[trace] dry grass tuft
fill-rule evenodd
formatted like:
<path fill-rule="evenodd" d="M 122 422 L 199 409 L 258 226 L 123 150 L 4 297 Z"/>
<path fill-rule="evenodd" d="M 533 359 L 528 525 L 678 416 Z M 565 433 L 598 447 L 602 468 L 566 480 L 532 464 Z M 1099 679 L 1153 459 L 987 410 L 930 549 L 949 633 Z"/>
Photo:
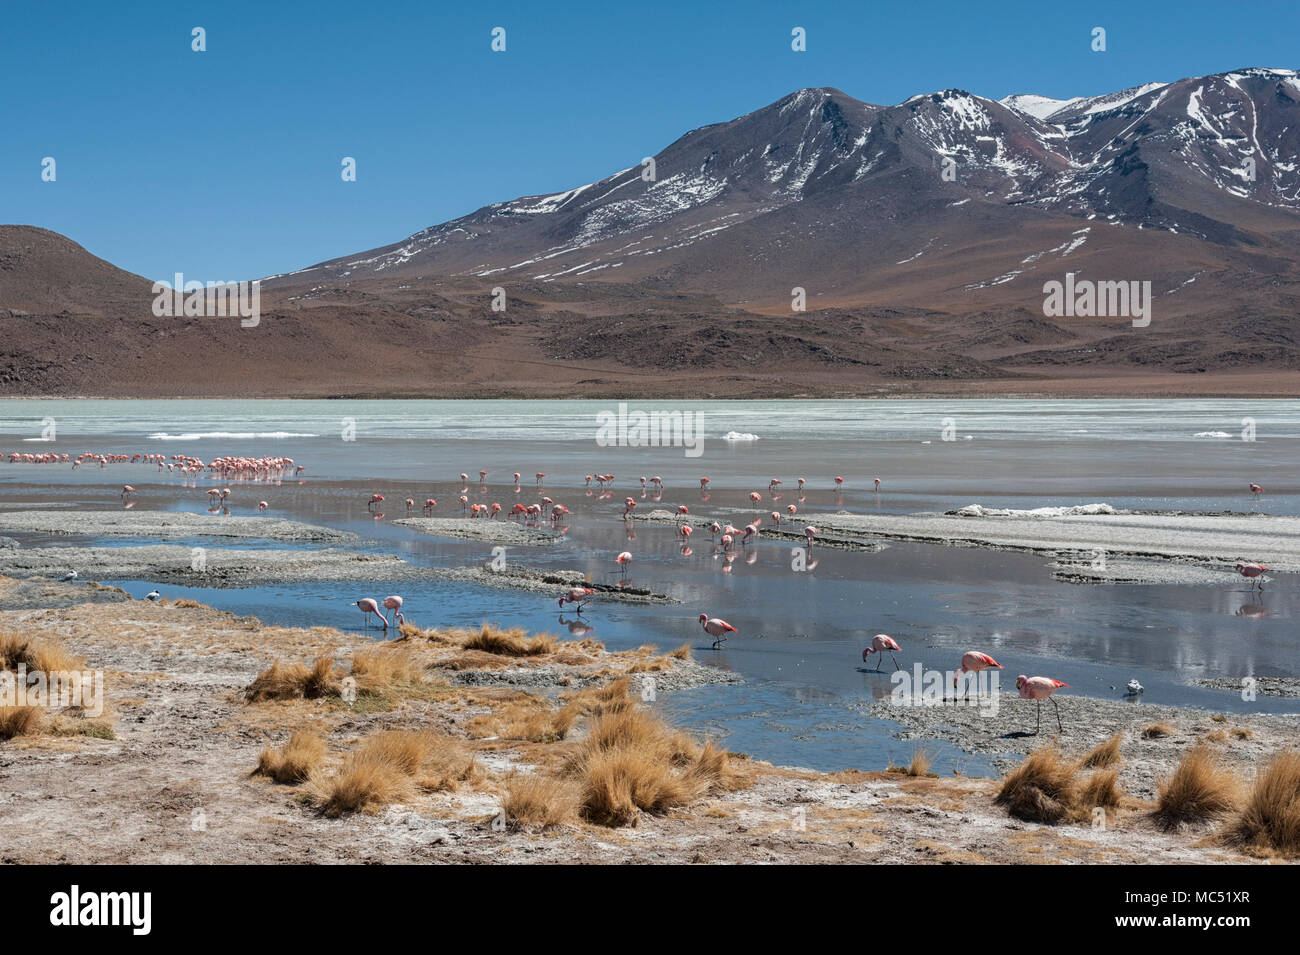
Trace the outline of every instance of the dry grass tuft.
<path fill-rule="evenodd" d="M 464 641 L 463 646 L 466 650 L 477 650 L 493 654 L 514 657 L 524 657 L 539 656 L 553 652 L 558 641 L 556 637 L 545 634 L 529 638 L 523 628 L 500 629 L 484 624 L 479 632 Z"/>
<path fill-rule="evenodd" d="M 388 644 L 369 649 L 358 650 L 353 655 L 351 675 L 355 678 L 358 692 L 376 695 L 388 690 L 408 688 L 422 683 L 427 669 L 410 646 Z"/>
<path fill-rule="evenodd" d="M 1259 851 L 1290 857 L 1300 856 L 1300 751 L 1293 750 L 1276 754 L 1259 774 L 1241 812 L 1225 832 L 1226 841 Z"/>
<path fill-rule="evenodd" d="M 1030 753 L 1020 765 L 1007 774 L 995 798 L 995 803 L 1006 807 L 1008 812 L 1014 817 L 1033 822 L 1058 823 L 1071 815 L 1077 803 L 1077 784 L 1075 778 L 1075 765 L 1063 760 L 1055 743 L 1042 746 Z"/>
<path fill-rule="evenodd" d="M 324 815 L 334 817 L 358 811 L 370 811 L 407 797 L 417 788 L 429 791 L 453 790 L 463 783 L 476 783 L 483 777 L 476 761 L 461 741 L 427 731 L 382 731 L 366 738 L 347 756 L 338 772 L 330 776 L 317 770 L 308 779 L 308 795 Z"/>
<path fill-rule="evenodd" d="M 315 734 L 304 732 L 295 732 L 283 746 L 275 750 L 268 746 L 261 753 L 254 774 L 267 776 L 280 784 L 296 784 L 306 781 L 319 766 L 325 756 L 326 748 L 325 741 Z"/>
<path fill-rule="evenodd" d="M 1124 733 L 1120 731 L 1096 746 L 1084 757 L 1080 764 L 1082 768 L 1104 768 L 1118 765 L 1121 761 L 1120 751 Z"/>
<path fill-rule="evenodd" d="M 1157 808 L 1154 813 L 1157 821 L 1168 830 L 1189 822 L 1198 822 L 1232 809 L 1239 803 L 1239 783 L 1233 774 L 1207 746 L 1198 745 L 1186 752 L 1170 777 L 1159 787 Z"/>
<path fill-rule="evenodd" d="M 691 643 L 687 642 L 671 652 L 667 655 L 674 659 L 685 661 L 690 661 L 692 657 Z"/>
<path fill-rule="evenodd" d="M 1112 808 L 1119 805 L 1122 792 L 1118 784 L 1120 770 L 1116 767 L 1097 769 L 1084 781 L 1078 792 L 1078 810 L 1083 811 L 1098 807 Z"/>
<path fill-rule="evenodd" d="M 245 691 L 245 697 L 248 702 L 302 698 L 313 699 L 329 695 L 336 695 L 342 690 L 334 672 L 334 663 L 332 655 L 321 655 L 311 667 L 298 663 L 283 664 L 278 658 L 270 667 L 260 673 Z"/>
<path fill-rule="evenodd" d="M 1253 738 L 1253 732 L 1250 728 L 1238 727 L 1230 731 L 1232 736 L 1240 740 L 1248 740 Z"/>
<path fill-rule="evenodd" d="M 502 802 L 502 808 L 509 823 L 514 826 L 530 828 L 546 828 L 562 825 L 574 819 L 578 811 L 578 790 L 572 781 L 555 777 L 530 774 L 526 775 L 512 775 L 505 781 L 506 795 Z"/>
<path fill-rule="evenodd" d="M 204 609 L 205 605 L 192 599 L 186 598 L 181 598 L 173 601 L 173 606 L 178 608 L 195 609 Z"/>
<path fill-rule="evenodd" d="M 41 708 L 33 706 L 0 706 L 0 740 L 7 740 L 34 733 L 39 725 L 41 718 Z"/>
<path fill-rule="evenodd" d="M 481 738 L 493 736 L 511 740 L 522 740 L 539 743 L 556 742 L 565 739 L 581 711 L 572 703 L 556 709 L 548 701 L 530 696 L 524 700 L 512 702 L 489 714 L 473 718 L 467 726 L 471 736 Z"/>
<path fill-rule="evenodd" d="M 1174 727 L 1169 724 L 1164 722 L 1160 722 L 1146 727 L 1140 732 L 1143 739 L 1152 739 L 1163 738 L 1172 735 L 1175 731 Z"/>
<path fill-rule="evenodd" d="M 78 671 L 84 668 L 85 662 L 83 658 L 74 656 L 56 645 L 47 641 L 25 637 L 13 632 L 0 633 L 0 670 L 16 671 L 20 665 L 25 665 L 29 673 L 41 672 L 48 673 Z"/>
<path fill-rule="evenodd" d="M 902 774 L 911 777 L 923 777 L 936 778 L 937 774 L 930 771 L 932 759 L 929 753 L 922 749 L 916 749 L 913 754 L 911 761 L 907 766 L 891 765 L 885 771 L 889 773 Z"/>
<path fill-rule="evenodd" d="M 744 786 L 747 776 L 732 765 L 731 754 L 711 743 L 702 745 L 638 706 L 606 710 L 592 719 L 586 740 L 565 766 L 565 773 L 577 779 L 580 786 L 579 814 L 590 822 L 613 827 L 635 824 L 641 812 L 661 813 L 685 805 L 710 793 Z"/>

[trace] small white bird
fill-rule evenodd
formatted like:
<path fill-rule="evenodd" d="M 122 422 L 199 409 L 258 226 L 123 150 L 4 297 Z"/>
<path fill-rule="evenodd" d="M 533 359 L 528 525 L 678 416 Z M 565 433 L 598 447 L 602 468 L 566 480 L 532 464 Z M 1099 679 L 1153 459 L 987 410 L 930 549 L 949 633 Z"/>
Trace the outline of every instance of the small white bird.
<path fill-rule="evenodd" d="M 70 571 L 62 577 L 60 579 L 61 582 L 65 582 L 74 580 L 78 578 L 78 572 L 74 570 Z"/>
<path fill-rule="evenodd" d="M 1133 695 L 1140 694 L 1144 691 L 1144 687 L 1139 683 L 1137 679 L 1131 679 L 1126 686 L 1128 694 Z"/>
<path fill-rule="evenodd" d="M 159 591 L 154 590 L 146 595 L 146 599 L 152 601 L 156 601 L 160 599 L 161 595 Z"/>

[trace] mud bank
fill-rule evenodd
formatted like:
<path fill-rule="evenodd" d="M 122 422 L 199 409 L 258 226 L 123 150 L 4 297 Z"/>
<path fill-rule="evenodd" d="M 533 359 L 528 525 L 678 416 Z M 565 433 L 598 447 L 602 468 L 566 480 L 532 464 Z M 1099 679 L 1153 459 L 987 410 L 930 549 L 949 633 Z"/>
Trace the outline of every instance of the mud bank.
<path fill-rule="evenodd" d="M 818 526 L 828 531 L 955 546 L 974 546 L 1066 556 L 1076 561 L 1099 559 L 1124 571 L 1126 580 L 1150 578 L 1151 582 L 1167 582 L 1169 575 L 1157 570 L 1148 575 L 1137 574 L 1138 561 L 1178 561 L 1186 565 L 1202 564 L 1214 571 L 1229 569 L 1237 562 L 1262 562 L 1281 572 L 1300 572 L 1300 518 L 1265 516 L 1156 513 L 1071 514 L 1059 516 L 959 516 L 955 514 L 857 515 L 839 513 L 819 517 Z M 1201 582 L 1190 573 L 1178 579 Z"/>
<path fill-rule="evenodd" d="M 593 604 L 608 601 L 639 605 L 680 603 L 675 598 L 643 588 L 588 581 L 583 573 L 575 570 L 537 570 L 517 565 L 508 565 L 500 570 L 494 570 L 490 563 L 482 566 L 458 568 L 431 568 L 426 570 L 427 576 L 473 583 L 491 587 L 524 590 L 557 598 L 568 588 L 580 586 L 595 590 L 592 600 Z"/>
<path fill-rule="evenodd" d="M 29 511 L 9 513 L 0 511 L 0 530 L 38 534 L 167 538 L 187 538 L 206 537 L 263 539 L 290 542 L 316 542 L 339 543 L 358 539 L 355 534 L 298 522 L 265 517 L 200 514 L 186 512 L 129 510 L 125 511 L 75 511 L 63 512 Z"/>
<path fill-rule="evenodd" d="M 521 525 L 509 520 L 472 519 L 468 518 L 405 518 L 392 521 L 394 525 L 408 526 L 422 533 L 439 537 L 512 545 L 535 546 L 554 545 L 564 540 L 564 536 L 556 530 Z"/>
<path fill-rule="evenodd" d="M 0 550 L 0 575 L 58 577 L 75 570 L 82 579 L 138 579 L 211 588 L 247 587 L 270 583 L 328 580 L 402 580 L 424 575 L 424 569 L 407 563 L 396 556 L 367 554 L 335 549 L 313 550 L 274 550 L 219 548 L 195 548 L 179 545 L 144 545 L 117 547 L 43 547 Z"/>

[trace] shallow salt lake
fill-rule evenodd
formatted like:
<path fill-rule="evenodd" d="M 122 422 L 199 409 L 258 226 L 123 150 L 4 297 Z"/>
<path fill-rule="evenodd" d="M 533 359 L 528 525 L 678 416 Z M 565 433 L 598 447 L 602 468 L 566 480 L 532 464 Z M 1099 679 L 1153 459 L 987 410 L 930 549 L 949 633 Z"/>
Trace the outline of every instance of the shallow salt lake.
<path fill-rule="evenodd" d="M 761 539 L 726 560 L 699 522 L 685 554 L 671 525 L 619 520 L 625 495 L 638 499 L 638 513 L 670 505 L 744 524 L 750 490 L 763 493 L 763 513 L 797 505 L 796 531 L 819 514 L 942 511 L 973 503 L 1019 508 L 1104 501 L 1117 507 L 1300 514 L 1300 490 L 1292 480 L 1300 453 L 1300 410 L 1295 402 L 1265 401 L 944 401 L 675 403 L 665 406 L 704 413 L 703 454 L 688 459 L 681 448 L 599 447 L 594 418 L 609 402 L 0 402 L 0 451 L 100 451 L 291 456 L 308 471 L 279 483 L 186 482 L 142 464 L 70 467 L 0 462 L 0 504 L 39 503 L 78 508 L 118 507 L 121 483 L 138 487 L 138 508 L 205 511 L 208 487 L 230 485 L 232 513 L 256 514 L 256 501 L 268 500 L 270 515 L 357 532 L 360 549 L 392 554 L 430 568 L 481 564 L 492 557 L 490 543 L 438 539 L 390 522 L 406 515 L 402 500 L 437 497 L 439 517 L 458 515 L 462 470 L 474 479 L 465 493 L 474 502 L 534 503 L 536 470 L 548 473 L 544 493 L 571 508 L 566 543 L 553 547 L 509 546 L 506 559 L 539 568 L 578 569 L 599 580 L 617 580 L 612 559 L 622 549 L 635 554 L 628 582 L 671 594 L 680 604 L 649 608 L 594 601 L 579 619 L 538 594 L 433 579 L 399 584 L 408 618 L 425 626 L 494 622 L 567 635 L 585 628 L 614 650 L 652 642 L 665 650 L 690 642 L 697 658 L 740 674 L 746 682 L 663 695 L 656 703 L 685 725 L 726 738 L 728 746 L 774 762 L 824 769 L 875 768 L 909 759 L 917 743 L 892 739 L 893 723 L 865 717 L 852 704 L 889 696 L 891 661 L 878 673 L 865 672 L 860 652 L 874 633 L 890 633 L 903 647 L 898 663 L 951 671 L 968 648 L 992 653 L 1005 667 L 1003 689 L 1013 688 L 1015 674 L 1048 675 L 1072 684 L 1056 698 L 1067 708 L 1070 692 L 1118 699 L 1129 678 L 1145 684 L 1145 702 L 1197 706 L 1220 712 L 1300 712 L 1300 701 L 1240 695 L 1188 685 L 1201 676 L 1298 676 L 1295 619 L 1300 603 L 1293 576 L 1280 574 L 1260 593 L 1243 580 L 1218 585 L 1084 585 L 1053 581 L 1049 557 L 1009 551 L 895 542 L 874 553 L 814 547 L 809 570 L 795 570 L 794 543 Z M 387 595 L 383 587 L 322 581 L 228 590 L 160 586 L 167 598 L 187 597 L 276 624 L 336 626 L 363 633 L 356 598 Z M 939 772 L 989 773 L 989 764 L 941 740 L 926 745 Z M 154 539 L 10 535 L 25 545 L 128 546 Z M 697 621 L 702 610 L 740 628 L 723 649 L 713 652 Z M 606 497 L 582 487 L 584 475 L 598 470 L 617 474 Z M 659 501 L 641 492 L 638 476 L 661 475 L 668 486 Z M 31 442 L 47 416 L 58 422 L 56 441 Z M 149 580 L 114 581 L 138 597 L 155 588 Z M 388 497 L 380 520 L 365 507 L 374 490 Z M 756 441 L 723 442 L 727 430 L 756 434 Z M 197 537 L 172 543 L 222 547 L 223 542 Z M 342 419 L 353 419 L 355 441 L 342 441 Z M 778 499 L 765 491 L 772 476 L 785 480 Z M 1241 441 L 1242 420 L 1253 420 L 1255 441 Z M 1248 480 L 1268 489 L 1256 502 L 1246 490 Z M 1026 729 L 1004 711 L 1005 731 Z M 701 474 L 712 478 L 707 496 L 698 489 Z M 490 472 L 484 489 L 476 481 L 480 467 Z M 517 494 L 509 476 L 523 473 Z"/>

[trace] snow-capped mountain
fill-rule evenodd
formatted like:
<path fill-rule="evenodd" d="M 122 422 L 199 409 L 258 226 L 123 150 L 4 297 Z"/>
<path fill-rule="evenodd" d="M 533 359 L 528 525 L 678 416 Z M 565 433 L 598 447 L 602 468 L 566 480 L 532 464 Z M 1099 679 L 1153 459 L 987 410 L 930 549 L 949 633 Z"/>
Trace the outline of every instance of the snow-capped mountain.
<path fill-rule="evenodd" d="M 1021 94 L 995 101 L 955 88 L 912 97 L 893 107 L 865 103 L 832 88 L 804 89 L 737 119 L 692 130 L 657 154 L 652 178 L 639 163 L 586 186 L 489 205 L 467 216 L 428 228 L 398 243 L 272 279 L 274 285 L 422 276 L 461 276 L 493 282 L 652 282 L 656 288 L 707 291 L 731 302 L 778 302 L 796 285 L 810 289 L 811 306 L 831 302 L 943 306 L 981 290 L 996 290 L 1002 300 L 1039 294 L 1042 279 L 1084 259 L 1105 273 L 1137 271 L 1163 291 L 1183 286 L 1191 275 L 1185 238 L 1214 248 L 1202 254 L 1213 267 L 1245 268 L 1244 249 L 1282 258 L 1268 268 L 1287 270 L 1300 263 L 1300 77 L 1291 69 L 1244 69 L 1222 74 L 1140 86 L 1104 96 L 1060 100 Z"/>

